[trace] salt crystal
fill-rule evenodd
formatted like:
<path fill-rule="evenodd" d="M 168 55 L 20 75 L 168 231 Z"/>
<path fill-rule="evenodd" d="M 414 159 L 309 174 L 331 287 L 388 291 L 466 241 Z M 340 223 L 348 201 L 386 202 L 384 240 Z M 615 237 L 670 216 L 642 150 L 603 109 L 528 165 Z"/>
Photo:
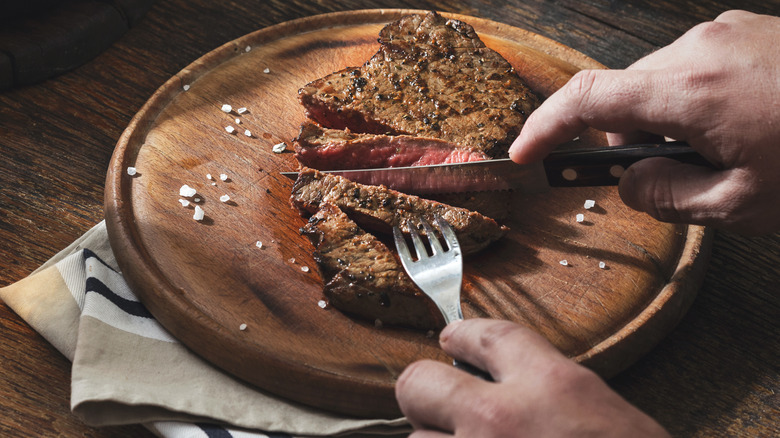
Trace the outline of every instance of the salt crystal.
<path fill-rule="evenodd" d="M 243 323 L 239 326 L 239 330 L 244 331 L 246 330 L 247 326 L 247 324 Z"/>
<path fill-rule="evenodd" d="M 220 174 L 220 179 L 221 181 L 225 181 L 229 178 L 228 177 L 227 175 L 223 173 L 224 174 Z"/>
<path fill-rule="evenodd" d="M 258 240 L 255 245 L 257 248 L 261 249 L 263 248 L 263 244 L 262 242 Z"/>
<path fill-rule="evenodd" d="M 235 121 L 236 124 L 241 124 L 241 120 L 238 118 L 236 118 Z"/>
<path fill-rule="evenodd" d="M 252 51 L 251 50 L 251 46 L 246 46 L 245 51 L 246 52 Z"/>
<path fill-rule="evenodd" d="M 275 153 L 283 153 L 286 148 L 286 144 L 282 142 L 277 144 L 272 147 L 272 151 Z"/>
<path fill-rule="evenodd" d="M 239 114 L 244 114 L 247 110 L 247 108 L 245 107 L 240 107 L 242 108 L 239 108 L 235 111 Z"/>
<path fill-rule="evenodd" d="M 568 266 L 568 261 L 564 259 L 559 262 L 562 266 Z"/>
<path fill-rule="evenodd" d="M 296 260 L 295 258 L 291 258 L 287 260 L 289 261 L 289 262 L 293 264 L 297 261 Z"/>
<path fill-rule="evenodd" d="M 234 133 L 235 129 L 234 127 L 228 125 L 228 126 L 225 127 L 226 132 L 228 132 L 230 134 Z"/>
<path fill-rule="evenodd" d="M 199 198 L 194 198 L 193 201 L 194 203 L 198 203 L 202 200 Z"/>
<path fill-rule="evenodd" d="M 221 202 L 223 202 L 224 203 L 229 201 L 230 200 L 230 196 L 226 194 L 224 195 L 223 195 L 219 198 Z"/>
<path fill-rule="evenodd" d="M 267 74 L 270 73 L 270 69 L 269 68 L 265 68 L 263 71 L 263 73 Z"/>
<path fill-rule="evenodd" d="M 310 271 L 309 267 L 305 266 L 303 266 L 301 267 L 301 271 L 304 271 L 302 272 L 308 273 Z"/>
<path fill-rule="evenodd" d="M 128 167 L 127 170 L 127 174 L 131 176 L 135 176 L 137 173 L 137 169 L 134 167 Z"/>
<path fill-rule="evenodd" d="M 247 130 L 244 131 L 244 135 L 248 137 L 251 137 L 252 136 L 251 131 L 247 129 Z"/>
<path fill-rule="evenodd" d="M 179 194 L 180 196 L 187 197 L 191 197 L 195 195 L 196 194 L 196 190 L 195 189 L 188 186 L 188 185 L 184 184 L 180 189 Z"/>
<path fill-rule="evenodd" d="M 321 308 L 325 309 L 327 306 L 327 302 L 324 300 L 319 300 L 318 302 L 318 306 Z"/>
<path fill-rule="evenodd" d="M 183 84 L 183 89 L 184 91 L 188 91 L 190 89 L 190 85 L 189 84 L 185 84 L 184 86 Z"/>
<path fill-rule="evenodd" d="M 206 173 L 206 177 L 208 180 L 212 180 L 212 176 L 209 172 L 207 175 Z"/>
<path fill-rule="evenodd" d="M 203 220 L 205 213 L 203 209 L 199 206 L 196 205 L 193 217 L 194 220 L 199 221 Z"/>
<path fill-rule="evenodd" d="M 584 221 L 584 215 L 582 214 L 577 214 L 576 216 L 576 220 L 579 224 L 580 223 Z"/>
<path fill-rule="evenodd" d="M 598 265 L 600 269 L 605 269 L 606 267 L 606 266 L 605 262 L 601 261 L 600 261 Z"/>
<path fill-rule="evenodd" d="M 185 207 L 189 206 L 190 202 L 188 200 L 184 199 L 179 199 L 179 201 L 183 207 Z"/>
<path fill-rule="evenodd" d="M 586 200 L 584 204 L 584 208 L 587 209 L 589 209 L 595 206 L 595 201 L 593 200 Z"/>
<path fill-rule="evenodd" d="M 230 113 L 232 110 L 232 106 L 228 104 L 223 104 L 221 108 L 222 111 L 226 113 Z"/>

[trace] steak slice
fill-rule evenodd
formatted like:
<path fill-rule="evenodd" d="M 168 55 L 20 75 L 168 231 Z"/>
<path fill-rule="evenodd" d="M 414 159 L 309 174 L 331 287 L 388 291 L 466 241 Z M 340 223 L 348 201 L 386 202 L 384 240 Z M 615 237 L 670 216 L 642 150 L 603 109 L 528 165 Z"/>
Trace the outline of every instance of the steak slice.
<path fill-rule="evenodd" d="M 406 194 L 381 186 L 365 185 L 353 182 L 339 176 L 320 172 L 314 169 L 303 168 L 293 186 L 291 198 L 291 204 L 302 212 L 313 214 L 325 203 L 331 203 L 337 206 L 364 228 L 384 233 L 391 233 L 393 225 L 398 225 L 407 234 L 409 222 L 418 229 L 421 234 L 426 234 L 419 223 L 421 218 L 433 224 L 434 215 L 440 215 L 451 225 L 457 235 L 464 254 L 476 253 L 504 235 L 508 228 L 499 224 L 494 220 L 477 212 Z"/>
<path fill-rule="evenodd" d="M 302 165 L 320 170 L 351 169 L 382 167 L 398 167 L 485 160 L 489 158 L 484 153 L 464 148 L 445 140 L 405 135 L 391 136 L 379 134 L 366 134 L 354 133 L 348 130 L 327 129 L 312 123 L 304 123 L 298 136 L 294 141 L 296 158 Z"/>
<path fill-rule="evenodd" d="M 324 202 L 300 231 L 309 238 L 315 247 L 314 257 L 325 281 L 324 293 L 331 305 L 343 312 L 372 321 L 380 320 L 382 324 L 397 325 L 420 329 L 434 329 L 442 327 L 444 322 L 440 312 L 432 300 L 413 283 L 388 247 L 372 235 L 365 232 L 334 204 Z"/>
<path fill-rule="evenodd" d="M 445 18 L 434 12 L 423 15 L 409 15 L 385 26 L 380 33 L 378 52 L 361 67 L 350 67 L 311 82 L 299 90 L 299 98 L 309 118 L 328 128 L 349 129 L 354 132 L 385 134 L 403 134 L 442 139 L 493 157 L 505 157 L 512 141 L 519 133 L 527 117 L 539 104 L 540 100 L 519 77 L 513 67 L 498 53 L 484 45 L 470 25 L 459 21 Z"/>

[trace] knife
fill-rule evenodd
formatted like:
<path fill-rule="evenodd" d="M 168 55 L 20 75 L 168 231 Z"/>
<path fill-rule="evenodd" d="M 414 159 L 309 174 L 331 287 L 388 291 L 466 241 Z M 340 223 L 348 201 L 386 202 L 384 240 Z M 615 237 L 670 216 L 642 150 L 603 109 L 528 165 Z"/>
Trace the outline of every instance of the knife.
<path fill-rule="evenodd" d="M 516 164 L 508 158 L 458 163 L 417 166 L 321 171 L 325 173 L 338 175 L 355 182 L 372 185 L 383 185 L 405 193 L 422 194 L 476 191 L 518 190 L 524 193 L 536 193 L 546 191 L 549 187 L 616 186 L 624 171 L 632 164 L 644 158 L 665 157 L 686 163 L 714 167 L 684 141 L 674 141 L 661 143 L 559 150 L 553 151 L 543 161 L 529 164 Z M 297 178 L 298 172 L 281 172 L 292 180 Z"/>

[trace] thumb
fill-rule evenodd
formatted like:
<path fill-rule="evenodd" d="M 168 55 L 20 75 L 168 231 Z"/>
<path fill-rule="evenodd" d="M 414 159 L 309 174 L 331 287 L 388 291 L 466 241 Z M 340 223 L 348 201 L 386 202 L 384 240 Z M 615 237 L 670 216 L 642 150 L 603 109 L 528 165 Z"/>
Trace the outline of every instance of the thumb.
<path fill-rule="evenodd" d="M 730 171 L 721 171 L 679 162 L 668 158 L 648 158 L 640 161 L 628 168 L 621 178 L 619 185 L 619 193 L 624 203 L 633 209 L 644 212 L 658 220 L 665 222 L 707 225 L 718 225 L 727 220 L 728 212 L 732 210 L 734 201 L 739 198 L 737 185 L 730 181 L 729 175 Z"/>

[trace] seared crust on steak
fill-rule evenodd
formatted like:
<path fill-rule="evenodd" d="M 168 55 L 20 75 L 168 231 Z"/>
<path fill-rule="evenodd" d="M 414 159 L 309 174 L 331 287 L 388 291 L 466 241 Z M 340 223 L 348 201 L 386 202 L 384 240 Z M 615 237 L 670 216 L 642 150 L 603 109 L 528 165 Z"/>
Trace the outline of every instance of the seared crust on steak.
<path fill-rule="evenodd" d="M 432 12 L 425 15 L 409 15 L 387 25 L 380 31 L 380 50 L 361 67 L 348 68 L 311 82 L 299 90 L 299 98 L 309 118 L 326 127 L 366 133 L 389 134 L 404 134 L 442 139 L 483 153 L 491 157 L 505 157 L 509 146 L 519 133 L 527 117 L 539 104 L 539 99 L 524 83 L 513 68 L 501 55 L 485 46 L 470 25 Z"/>
<path fill-rule="evenodd" d="M 419 329 L 434 329 L 443 326 L 443 319 L 435 304 L 413 283 L 388 247 L 372 235 L 365 232 L 335 205 L 325 202 L 300 231 L 309 238 L 315 247 L 314 257 L 319 267 L 325 282 L 324 292 L 331 305 L 343 312 L 373 321 L 378 319 L 384 324 L 404 326 Z"/>
<path fill-rule="evenodd" d="M 327 129 L 312 123 L 304 123 L 298 136 L 294 140 L 295 156 L 301 165 L 321 170 L 414 166 L 484 160 L 490 158 L 481 152 L 471 150 L 441 139 L 404 135 L 391 136 L 379 134 L 368 134 L 354 133 L 348 130 Z"/>
<path fill-rule="evenodd" d="M 393 225 L 398 225 L 406 234 L 410 223 L 424 235 L 419 219 L 433 223 L 435 215 L 440 215 L 450 224 L 456 233 L 464 254 L 477 252 L 504 235 L 508 228 L 499 224 L 494 220 L 477 212 L 406 194 L 381 186 L 365 185 L 353 182 L 339 176 L 320 172 L 314 169 L 303 168 L 293 186 L 291 200 L 293 206 L 308 214 L 314 214 L 325 203 L 331 203 L 339 207 L 361 226 L 367 229 L 390 234 Z"/>

